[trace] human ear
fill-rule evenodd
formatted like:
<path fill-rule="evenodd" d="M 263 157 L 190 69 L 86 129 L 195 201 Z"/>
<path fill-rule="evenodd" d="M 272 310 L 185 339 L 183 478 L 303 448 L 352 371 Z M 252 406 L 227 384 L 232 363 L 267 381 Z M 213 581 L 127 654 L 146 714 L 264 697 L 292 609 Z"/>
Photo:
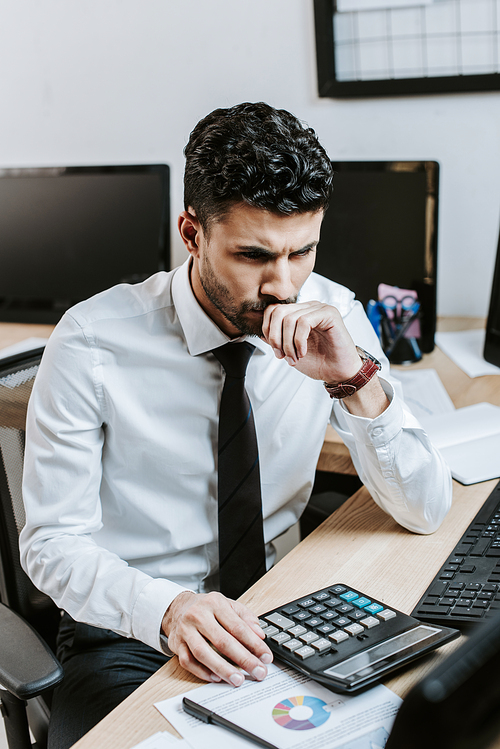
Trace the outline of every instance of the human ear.
<path fill-rule="evenodd" d="M 200 224 L 193 209 L 190 206 L 187 211 L 183 211 L 179 216 L 178 221 L 178 227 L 180 235 L 189 253 L 194 256 L 197 256 L 199 251 L 199 237 L 201 230 Z"/>

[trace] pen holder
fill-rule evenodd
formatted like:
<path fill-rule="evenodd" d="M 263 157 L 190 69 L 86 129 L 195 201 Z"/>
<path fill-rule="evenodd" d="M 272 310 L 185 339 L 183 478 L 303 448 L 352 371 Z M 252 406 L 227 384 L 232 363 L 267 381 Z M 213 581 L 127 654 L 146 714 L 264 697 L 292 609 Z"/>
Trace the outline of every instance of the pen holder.
<path fill-rule="evenodd" d="M 381 341 L 382 348 L 392 364 L 412 364 L 423 358 L 416 338 L 408 335 L 414 322 L 419 319 L 420 305 L 416 301 L 414 308 L 397 321 L 394 316 L 389 317 L 388 310 L 382 302 L 370 300 L 367 309 L 368 316 Z"/>

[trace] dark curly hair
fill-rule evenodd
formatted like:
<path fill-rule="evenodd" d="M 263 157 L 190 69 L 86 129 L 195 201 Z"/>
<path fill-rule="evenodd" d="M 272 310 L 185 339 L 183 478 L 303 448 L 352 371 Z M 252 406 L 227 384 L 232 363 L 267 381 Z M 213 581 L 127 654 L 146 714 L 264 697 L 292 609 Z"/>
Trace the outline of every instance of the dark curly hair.
<path fill-rule="evenodd" d="M 195 211 L 204 231 L 209 231 L 213 221 L 221 220 L 234 203 L 244 202 L 252 206 L 287 215 L 296 213 L 313 212 L 327 208 L 333 184 L 333 171 L 331 162 L 312 129 L 305 126 L 287 110 L 278 110 L 265 103 L 241 103 L 228 109 L 217 109 L 200 121 L 193 130 L 184 151 L 186 158 L 184 181 L 184 202 L 186 210 L 191 206 Z"/>

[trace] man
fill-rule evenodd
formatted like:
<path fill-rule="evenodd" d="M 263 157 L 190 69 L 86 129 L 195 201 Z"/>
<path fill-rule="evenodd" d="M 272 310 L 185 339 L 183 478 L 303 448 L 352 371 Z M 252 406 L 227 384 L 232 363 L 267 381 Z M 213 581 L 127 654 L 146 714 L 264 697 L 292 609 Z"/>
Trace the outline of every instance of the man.
<path fill-rule="evenodd" d="M 253 612 L 219 591 L 217 478 L 218 414 L 225 374 L 218 357 L 223 346 L 249 340 L 254 347 L 246 372 L 245 385 L 253 411 L 260 456 L 261 511 L 268 566 L 273 562 L 272 540 L 297 521 L 308 500 L 328 419 L 348 445 L 359 474 L 378 504 L 408 530 L 427 534 L 437 528 L 451 505 L 451 482 L 448 470 L 416 420 L 405 409 L 387 380 L 388 364 L 362 308 L 349 290 L 312 273 L 323 214 L 330 196 L 333 178 L 330 161 L 314 134 L 289 113 L 261 104 L 244 104 L 210 114 L 196 126 L 186 147 L 185 206 L 177 224 L 190 258 L 180 269 L 156 275 L 136 286 L 121 285 L 76 306 L 66 314 L 49 341 L 31 399 L 28 420 L 24 495 L 27 521 L 21 536 L 22 563 L 36 584 L 66 612 L 61 624 L 59 651 L 66 675 L 54 708 L 53 746 L 67 746 L 95 723 L 174 652 L 186 669 L 203 679 L 241 685 L 241 668 L 261 680 L 272 657 Z M 382 360 L 382 377 L 367 351 Z"/>

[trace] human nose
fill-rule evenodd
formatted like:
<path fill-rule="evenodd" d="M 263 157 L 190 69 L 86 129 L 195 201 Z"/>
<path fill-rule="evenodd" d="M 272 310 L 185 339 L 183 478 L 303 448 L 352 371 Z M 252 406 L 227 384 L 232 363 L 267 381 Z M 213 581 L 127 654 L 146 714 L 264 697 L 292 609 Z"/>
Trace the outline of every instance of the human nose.
<path fill-rule="evenodd" d="M 264 278 L 261 284 L 260 291 L 263 296 L 271 296 L 281 301 L 285 301 L 294 295 L 294 289 L 289 264 L 287 260 L 283 260 L 274 263 L 270 263 L 266 269 Z"/>

